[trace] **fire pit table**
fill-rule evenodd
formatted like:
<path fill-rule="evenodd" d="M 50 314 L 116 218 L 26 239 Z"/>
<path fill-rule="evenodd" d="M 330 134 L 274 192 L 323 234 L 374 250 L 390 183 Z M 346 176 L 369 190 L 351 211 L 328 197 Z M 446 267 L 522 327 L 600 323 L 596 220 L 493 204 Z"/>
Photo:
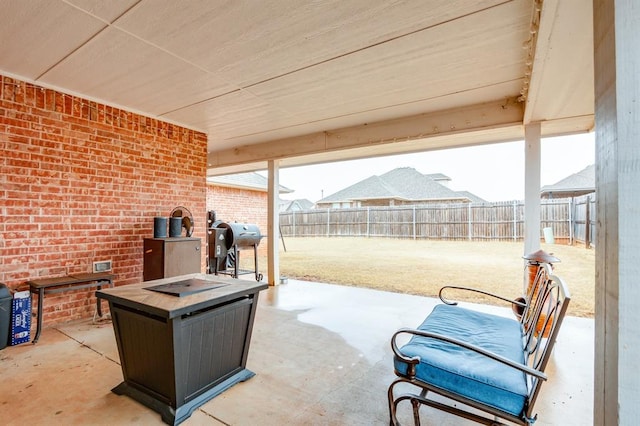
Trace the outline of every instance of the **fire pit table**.
<path fill-rule="evenodd" d="M 192 274 L 96 291 L 97 297 L 108 300 L 124 378 L 123 382 L 111 390 L 115 393 L 128 396 L 161 414 L 163 422 L 176 425 L 187 419 L 198 407 L 235 384 L 253 377 L 254 373 L 245 368 L 259 291 L 268 288 L 267 284 L 204 274 Z"/>

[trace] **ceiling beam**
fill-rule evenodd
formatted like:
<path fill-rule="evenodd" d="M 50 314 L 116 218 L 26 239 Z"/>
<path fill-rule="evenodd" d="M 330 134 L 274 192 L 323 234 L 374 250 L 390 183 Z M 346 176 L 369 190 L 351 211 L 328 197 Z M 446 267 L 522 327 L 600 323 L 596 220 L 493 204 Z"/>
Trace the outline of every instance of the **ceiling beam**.
<path fill-rule="evenodd" d="M 531 48 L 530 55 L 527 59 L 527 74 L 525 77 L 525 84 L 522 95 L 525 101 L 524 118 L 522 123 L 526 125 L 531 122 L 536 108 L 536 102 L 539 93 L 544 83 L 545 64 L 547 60 L 551 46 L 551 39 L 554 27 L 556 24 L 558 4 L 556 0 L 545 0 L 541 5 L 537 2 L 534 2 L 534 8 L 530 32 L 531 32 Z"/>
<path fill-rule="evenodd" d="M 359 148 L 372 148 L 395 143 L 458 135 L 464 133 L 510 126 L 521 126 L 523 118 L 522 104 L 517 102 L 514 97 L 497 101 L 448 110 L 416 115 L 316 133 L 233 148 L 209 152 L 208 157 L 208 168 L 228 168 L 233 166 L 301 156 L 315 155 Z"/>

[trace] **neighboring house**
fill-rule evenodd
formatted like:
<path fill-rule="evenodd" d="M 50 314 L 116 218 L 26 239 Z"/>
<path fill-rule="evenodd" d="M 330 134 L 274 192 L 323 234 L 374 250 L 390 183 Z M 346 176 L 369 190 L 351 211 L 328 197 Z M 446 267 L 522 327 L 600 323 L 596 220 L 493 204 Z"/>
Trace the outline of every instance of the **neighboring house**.
<path fill-rule="evenodd" d="M 552 185 L 546 185 L 541 188 L 541 198 L 549 199 L 554 198 L 569 198 L 584 195 L 595 192 L 595 165 L 590 165 L 584 169 L 563 179 Z"/>
<path fill-rule="evenodd" d="M 391 206 L 412 205 L 434 203 L 458 203 L 485 202 L 481 198 L 464 191 L 453 191 L 447 187 L 450 178 L 440 173 L 429 175 L 425 175 L 410 167 L 397 168 L 379 176 L 372 176 L 344 189 L 324 198 L 316 203 L 316 208 L 346 208 L 376 206 Z"/>
<path fill-rule="evenodd" d="M 280 200 L 280 212 L 300 211 L 313 209 L 314 203 L 307 199 L 296 199 L 294 200 Z"/>
<path fill-rule="evenodd" d="M 457 191 L 455 192 L 461 196 L 466 197 L 470 200 L 471 203 L 486 203 L 487 201 L 476 195 L 468 191 Z"/>
<path fill-rule="evenodd" d="M 207 177 L 206 205 L 207 211 L 212 210 L 216 212 L 216 219 L 227 222 L 236 222 L 256 224 L 263 235 L 267 233 L 267 222 L 268 182 L 267 178 L 257 173 L 251 172 L 229 175 L 213 176 Z M 284 194 L 294 192 L 290 189 L 280 185 L 279 193 Z M 266 245 L 260 245 L 259 249 L 262 254 L 266 254 Z"/>
<path fill-rule="evenodd" d="M 450 177 L 441 173 L 436 173 L 432 174 L 427 174 L 425 175 L 431 178 L 437 182 L 447 187 L 449 187 L 449 182 L 450 184 L 451 179 Z"/>
<path fill-rule="evenodd" d="M 257 190 L 262 192 L 266 192 L 268 188 L 268 178 L 256 172 L 249 172 L 247 173 L 240 173 L 227 175 L 213 176 L 207 177 L 207 183 L 211 183 L 220 186 L 249 190 Z M 279 194 L 290 193 L 294 191 L 281 185 L 280 184 L 279 190 Z"/>

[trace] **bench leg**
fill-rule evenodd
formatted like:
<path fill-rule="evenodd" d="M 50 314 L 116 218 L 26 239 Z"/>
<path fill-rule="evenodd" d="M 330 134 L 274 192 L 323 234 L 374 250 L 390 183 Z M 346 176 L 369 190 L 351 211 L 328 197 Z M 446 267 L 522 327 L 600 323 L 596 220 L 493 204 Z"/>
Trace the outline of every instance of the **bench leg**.
<path fill-rule="evenodd" d="M 107 286 L 112 287 L 113 285 L 113 281 L 109 280 L 105 280 L 107 281 L 98 282 L 97 289 L 101 291 L 103 284 Z M 101 305 L 102 301 L 100 298 L 96 297 L 97 310 L 97 314 L 100 319 L 102 316 L 102 312 Z"/>
<path fill-rule="evenodd" d="M 102 316 L 101 303 L 101 299 L 98 297 L 96 297 L 97 311 L 98 318 L 101 318 Z M 100 290 L 102 289 L 102 285 L 98 285 L 96 289 Z"/>
<path fill-rule="evenodd" d="M 33 344 L 37 343 L 41 333 L 42 325 L 42 317 L 44 293 L 44 288 L 38 288 L 38 295 L 37 318 L 37 325 L 35 337 L 32 341 Z"/>

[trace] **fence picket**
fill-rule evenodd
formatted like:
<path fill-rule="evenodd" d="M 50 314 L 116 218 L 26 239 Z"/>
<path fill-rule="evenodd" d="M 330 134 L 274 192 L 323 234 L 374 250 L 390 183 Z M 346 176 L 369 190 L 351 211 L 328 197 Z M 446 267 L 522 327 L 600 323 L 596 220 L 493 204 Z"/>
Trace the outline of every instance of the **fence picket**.
<path fill-rule="evenodd" d="M 280 213 L 280 226 L 284 236 L 310 237 L 325 236 L 362 236 L 425 239 L 460 240 L 522 240 L 524 233 L 524 201 L 509 201 L 507 202 L 442 204 L 432 204 L 392 207 L 373 207 L 317 210 L 313 209 L 301 211 Z M 548 227 L 552 228 L 555 240 L 563 241 L 568 244 L 580 242 L 590 247 L 595 239 L 595 194 L 574 198 L 541 200 L 541 229 Z"/>

